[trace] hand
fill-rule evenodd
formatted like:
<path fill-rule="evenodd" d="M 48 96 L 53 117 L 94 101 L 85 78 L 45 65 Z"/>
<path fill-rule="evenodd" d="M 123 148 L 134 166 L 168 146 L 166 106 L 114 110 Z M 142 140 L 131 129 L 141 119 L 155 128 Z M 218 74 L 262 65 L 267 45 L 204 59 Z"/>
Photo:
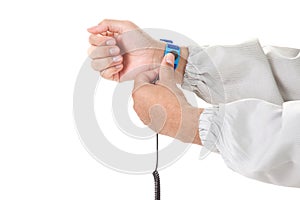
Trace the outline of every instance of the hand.
<path fill-rule="evenodd" d="M 91 34 L 89 41 L 92 46 L 90 50 L 90 56 L 92 59 L 92 66 L 95 70 L 100 71 L 101 76 L 107 79 L 118 81 L 132 80 L 141 72 L 146 71 L 159 64 L 163 57 L 165 47 L 165 43 L 155 40 L 133 23 L 128 21 L 110 20 L 104 20 L 97 26 L 87 29 Z"/>
<path fill-rule="evenodd" d="M 163 59 L 159 72 L 159 80 L 154 84 L 151 83 L 158 76 L 158 69 L 144 72 L 138 75 L 134 82 L 134 89 L 132 95 L 134 102 L 134 109 L 141 120 L 153 130 L 161 134 L 167 135 L 185 142 L 199 144 L 201 144 L 200 138 L 198 133 L 199 117 L 203 109 L 195 108 L 188 103 L 183 93 L 177 86 L 175 80 L 175 73 L 173 68 L 174 58 L 173 54 L 167 54 Z"/>

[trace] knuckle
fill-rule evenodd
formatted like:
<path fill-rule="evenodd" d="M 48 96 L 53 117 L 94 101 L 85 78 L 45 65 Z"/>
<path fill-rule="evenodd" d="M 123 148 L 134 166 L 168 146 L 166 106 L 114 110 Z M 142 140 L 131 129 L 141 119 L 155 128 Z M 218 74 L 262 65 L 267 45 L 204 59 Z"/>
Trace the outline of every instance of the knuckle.
<path fill-rule="evenodd" d="M 112 75 L 108 73 L 104 72 L 101 76 L 106 79 L 111 80 L 112 80 Z"/>
<path fill-rule="evenodd" d="M 129 25 L 133 23 L 129 20 L 124 20 L 123 23 L 127 23 L 125 24 Z"/>
<path fill-rule="evenodd" d="M 97 64 L 95 60 L 92 60 L 91 63 L 91 67 L 96 70 L 97 68 Z"/>
<path fill-rule="evenodd" d="M 136 95 L 137 91 L 134 91 L 132 94 L 132 98 L 134 102 L 134 106 L 136 106 L 137 93 Z"/>
<path fill-rule="evenodd" d="M 91 44 L 98 46 L 104 45 L 103 44 L 103 39 L 104 41 L 103 37 L 99 36 L 93 36 L 92 41 L 91 39 Z"/>
<path fill-rule="evenodd" d="M 93 35 L 90 35 L 89 38 L 89 43 L 92 43 L 93 39 Z"/>
<path fill-rule="evenodd" d="M 138 108 L 137 103 L 134 103 L 133 106 L 134 111 L 137 112 L 138 112 Z"/>
<path fill-rule="evenodd" d="M 92 59 L 97 59 L 95 58 L 103 57 L 102 54 L 103 54 L 100 47 L 96 47 L 91 53 L 90 56 Z"/>
<path fill-rule="evenodd" d="M 95 57 L 96 59 L 95 54 L 96 49 L 94 49 L 90 52 L 89 57 L 92 59 L 95 59 Z M 94 61 L 96 60 L 93 60 Z"/>
<path fill-rule="evenodd" d="M 87 52 L 89 57 L 92 59 L 91 55 L 95 48 L 92 46 L 89 47 Z"/>
<path fill-rule="evenodd" d="M 113 77 L 113 72 L 114 71 L 110 70 L 110 68 L 109 68 L 105 70 L 105 76 L 108 80 L 109 79 Z"/>
<path fill-rule="evenodd" d="M 107 39 L 109 39 L 105 37 L 98 34 L 99 35 L 95 35 L 93 34 L 89 36 L 89 42 L 91 45 L 100 46 L 104 46 L 106 42 Z"/>
<path fill-rule="evenodd" d="M 107 18 L 103 19 L 99 24 L 99 25 L 102 24 L 106 23 L 110 20 Z"/>
<path fill-rule="evenodd" d="M 133 21 L 128 20 L 124 20 L 124 25 L 125 23 L 128 27 L 133 28 L 137 28 L 137 25 L 132 22 Z"/>

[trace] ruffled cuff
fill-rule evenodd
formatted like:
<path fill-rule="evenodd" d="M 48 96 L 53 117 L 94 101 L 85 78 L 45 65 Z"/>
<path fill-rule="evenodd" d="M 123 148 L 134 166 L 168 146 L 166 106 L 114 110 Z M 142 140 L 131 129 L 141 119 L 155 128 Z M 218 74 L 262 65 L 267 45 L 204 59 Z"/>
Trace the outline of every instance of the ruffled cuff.
<path fill-rule="evenodd" d="M 223 125 L 224 116 L 223 107 L 222 105 L 218 106 L 214 106 L 210 108 L 206 108 L 201 114 L 199 120 L 199 134 L 203 147 L 201 150 L 200 155 L 200 159 L 202 159 L 206 157 L 210 152 L 219 152 L 217 145 L 218 140 L 221 133 L 221 129 Z"/>
<path fill-rule="evenodd" d="M 203 49 L 199 46 L 189 46 L 188 49 L 189 53 L 189 57 L 188 57 L 184 75 L 183 79 L 182 88 L 193 92 L 202 99 L 205 95 L 202 94 L 208 94 L 208 89 L 206 86 L 202 76 L 203 72 L 201 72 L 201 65 L 199 57 L 204 53 Z M 198 86 L 201 85 L 200 87 Z"/>
<path fill-rule="evenodd" d="M 188 57 L 184 75 L 183 78 L 182 88 L 190 91 L 195 93 L 199 97 L 208 103 L 214 104 L 223 103 L 225 102 L 224 93 L 224 89 L 219 74 L 218 70 L 205 50 L 205 47 L 197 46 L 189 46 L 188 49 L 189 53 L 189 57 Z"/>

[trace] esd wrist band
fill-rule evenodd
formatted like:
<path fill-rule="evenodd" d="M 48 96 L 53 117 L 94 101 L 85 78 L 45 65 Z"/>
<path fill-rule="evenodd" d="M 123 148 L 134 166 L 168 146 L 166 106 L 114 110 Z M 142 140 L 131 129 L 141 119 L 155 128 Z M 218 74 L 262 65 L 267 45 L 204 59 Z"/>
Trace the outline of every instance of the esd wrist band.
<path fill-rule="evenodd" d="M 162 41 L 166 42 L 166 48 L 164 54 L 165 55 L 169 53 L 172 53 L 175 57 L 174 65 L 174 69 L 175 71 L 178 66 L 178 65 L 180 58 L 180 47 L 172 43 L 174 42 L 171 40 L 163 39 L 159 39 Z"/>

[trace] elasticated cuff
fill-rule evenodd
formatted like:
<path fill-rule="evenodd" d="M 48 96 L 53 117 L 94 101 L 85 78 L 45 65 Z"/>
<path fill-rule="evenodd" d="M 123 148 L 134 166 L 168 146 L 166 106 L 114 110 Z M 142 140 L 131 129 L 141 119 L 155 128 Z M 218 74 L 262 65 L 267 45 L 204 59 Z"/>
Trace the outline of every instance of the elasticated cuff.
<path fill-rule="evenodd" d="M 190 91 L 195 93 L 199 97 L 208 103 L 216 105 L 220 103 L 224 103 L 225 101 L 224 92 L 224 88 L 218 71 L 216 67 L 213 63 L 211 59 L 206 52 L 204 47 L 196 46 L 189 46 L 188 49 L 189 53 L 189 57 L 188 57 L 184 75 L 183 79 L 182 88 Z"/>
<path fill-rule="evenodd" d="M 199 134 L 203 147 L 201 151 L 200 156 L 201 159 L 205 157 L 211 152 L 219 152 L 218 148 L 217 147 L 218 140 L 220 137 L 223 124 L 224 117 L 223 106 L 221 105 L 219 106 L 214 106 L 210 108 L 206 108 L 201 114 L 199 120 Z"/>

